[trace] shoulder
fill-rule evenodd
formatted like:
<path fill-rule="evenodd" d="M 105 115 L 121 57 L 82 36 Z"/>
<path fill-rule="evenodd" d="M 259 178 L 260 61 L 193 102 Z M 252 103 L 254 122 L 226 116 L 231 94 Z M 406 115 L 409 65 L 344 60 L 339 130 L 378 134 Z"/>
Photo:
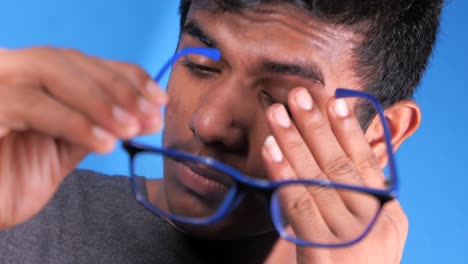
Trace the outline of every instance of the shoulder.
<path fill-rule="evenodd" d="M 113 196 L 114 196 L 126 199 L 133 196 L 130 179 L 126 176 L 116 175 L 108 175 L 89 170 L 78 169 L 71 172 L 65 179 L 59 188 L 54 198 L 55 199 L 62 199 L 64 196 L 73 199 L 75 198 L 74 195 L 85 196 L 82 198 L 105 197 L 107 201 Z"/>
<path fill-rule="evenodd" d="M 37 216 L 25 223 L 0 233 L 0 251 L 0 264 L 4 258 L 13 262 L 20 258 L 25 260 L 18 263 L 95 263 L 101 260 L 111 263 L 143 263 L 158 262 L 168 257 L 180 258 L 172 255 L 174 251 L 181 253 L 187 250 L 184 236 L 161 218 L 154 215 L 143 207 L 134 199 L 129 178 L 124 176 L 110 176 L 87 170 L 75 170 L 68 175 L 51 201 Z"/>
<path fill-rule="evenodd" d="M 49 208 L 60 208 L 62 212 L 79 211 L 80 215 L 97 216 L 111 213 L 121 210 L 127 211 L 132 209 L 136 210 L 140 209 L 133 197 L 130 181 L 128 177 L 124 176 L 111 176 L 88 170 L 74 170 L 67 176 L 57 192 L 49 204 Z M 64 207 L 68 210 L 63 210 Z"/>
<path fill-rule="evenodd" d="M 115 188 L 121 190 L 127 190 L 130 183 L 128 177 L 124 176 L 112 176 L 103 174 L 93 171 L 88 170 L 76 169 L 69 174 L 65 179 L 60 188 L 59 191 L 66 189 L 73 188 L 71 189 L 80 188 L 88 189 L 97 188 Z"/>

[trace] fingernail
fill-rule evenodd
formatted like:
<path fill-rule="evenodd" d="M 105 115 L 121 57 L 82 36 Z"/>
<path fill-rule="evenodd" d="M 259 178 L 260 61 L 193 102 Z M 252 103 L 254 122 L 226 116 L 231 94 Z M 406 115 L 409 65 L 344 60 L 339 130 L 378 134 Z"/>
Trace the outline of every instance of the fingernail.
<path fill-rule="evenodd" d="M 100 127 L 95 126 L 92 128 L 92 132 L 97 140 L 99 141 L 98 150 L 97 148 L 95 152 L 103 154 L 112 151 L 115 147 L 116 142 L 116 138 L 108 132 Z"/>
<path fill-rule="evenodd" d="M 291 121 L 288 114 L 285 109 L 283 105 L 280 105 L 275 111 L 274 109 L 274 113 L 273 113 L 275 121 L 281 126 L 285 128 L 289 128 L 291 125 Z"/>
<path fill-rule="evenodd" d="M 334 104 L 333 108 L 335 112 L 338 116 L 343 118 L 348 116 L 349 114 L 349 112 L 347 104 L 344 99 L 337 99 Z"/>
<path fill-rule="evenodd" d="M 283 155 L 275 139 L 272 135 L 271 135 L 266 138 L 265 143 L 264 143 L 268 154 L 273 161 L 278 163 L 282 161 L 283 159 Z"/>
<path fill-rule="evenodd" d="M 156 96 L 157 103 L 160 104 L 166 104 L 168 101 L 168 97 L 153 80 L 149 80 L 146 85 L 146 91 L 150 94 L 154 96 Z"/>
<path fill-rule="evenodd" d="M 95 126 L 92 129 L 92 131 L 95 137 L 100 141 L 110 141 L 115 140 L 115 137 L 110 134 L 110 133 L 99 127 Z"/>
<path fill-rule="evenodd" d="M 140 112 L 147 114 L 148 113 L 151 111 L 152 107 L 151 103 L 149 101 L 142 97 L 141 96 L 138 100 L 138 105 Z"/>
<path fill-rule="evenodd" d="M 139 131 L 139 126 L 137 123 L 136 119 L 126 111 L 118 106 L 114 106 L 112 110 L 113 115 L 116 120 L 120 123 L 126 126 L 126 134 L 130 137 L 136 135 Z"/>
<path fill-rule="evenodd" d="M 112 110 L 113 115 L 116 120 L 122 123 L 125 123 L 132 122 L 134 118 L 126 111 L 120 107 L 116 106 L 114 106 Z"/>
<path fill-rule="evenodd" d="M 146 86 L 145 88 L 148 93 L 153 94 L 157 94 L 159 93 L 159 89 L 157 84 L 152 80 L 148 80 L 147 84 L 146 82 Z"/>
<path fill-rule="evenodd" d="M 311 110 L 313 106 L 313 102 L 311 97 L 309 93 L 308 93 L 306 89 L 303 88 L 301 89 L 295 93 L 294 97 L 295 101 L 299 107 L 306 111 Z"/>
<path fill-rule="evenodd" d="M 161 116 L 157 115 L 151 118 L 147 121 L 146 126 L 149 131 L 156 131 L 160 129 L 162 125 L 162 120 Z"/>

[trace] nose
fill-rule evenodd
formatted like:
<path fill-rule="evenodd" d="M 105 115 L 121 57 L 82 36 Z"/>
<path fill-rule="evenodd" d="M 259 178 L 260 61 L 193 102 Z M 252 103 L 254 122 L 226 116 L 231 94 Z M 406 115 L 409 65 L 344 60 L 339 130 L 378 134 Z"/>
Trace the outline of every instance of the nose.
<path fill-rule="evenodd" d="M 241 101 L 242 96 L 239 88 L 230 87 L 226 85 L 225 86 L 216 88 L 211 88 L 202 98 L 198 107 L 192 116 L 190 123 L 190 128 L 195 136 L 204 144 L 212 147 L 221 148 L 226 150 L 235 151 L 245 150 L 248 146 L 247 137 L 247 128 L 249 119 L 247 103 Z"/>

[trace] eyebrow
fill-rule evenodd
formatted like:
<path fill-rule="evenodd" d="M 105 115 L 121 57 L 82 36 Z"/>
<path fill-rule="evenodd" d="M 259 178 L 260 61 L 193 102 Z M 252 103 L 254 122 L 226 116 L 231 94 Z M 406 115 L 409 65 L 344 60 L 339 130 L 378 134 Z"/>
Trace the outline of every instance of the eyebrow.
<path fill-rule="evenodd" d="M 192 19 L 193 20 L 190 20 L 183 26 L 182 31 L 183 34 L 187 34 L 197 39 L 204 44 L 209 48 L 217 48 L 218 46 L 216 41 L 204 31 L 200 24 L 196 21 Z"/>
<path fill-rule="evenodd" d="M 310 64 L 310 63 L 302 65 L 294 64 L 288 64 L 279 62 L 271 61 L 264 61 L 262 66 L 263 70 L 269 73 L 287 75 L 291 75 L 316 82 L 320 82 L 323 87 L 324 85 L 324 79 L 323 74 L 318 67 L 314 64 Z"/>
<path fill-rule="evenodd" d="M 323 74 L 315 64 L 291 64 L 285 63 L 269 60 L 265 60 L 261 63 L 263 71 L 273 74 L 290 75 L 298 77 L 316 82 L 320 82 L 323 87 L 324 85 L 324 79 Z M 205 45 L 210 48 L 215 48 L 219 47 L 216 40 L 207 33 L 199 23 L 196 20 L 192 19 L 187 21 L 187 22 L 182 29 L 182 34 L 187 34 L 195 38 L 201 42 Z"/>

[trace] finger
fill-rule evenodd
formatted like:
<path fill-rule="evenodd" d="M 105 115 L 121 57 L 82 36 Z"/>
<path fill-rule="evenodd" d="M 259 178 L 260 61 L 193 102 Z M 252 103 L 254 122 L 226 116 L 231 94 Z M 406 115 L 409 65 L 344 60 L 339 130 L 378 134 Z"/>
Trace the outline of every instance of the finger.
<path fill-rule="evenodd" d="M 329 101 L 327 109 L 331 127 L 340 145 L 351 160 L 365 184 L 365 186 L 384 189 L 385 178 L 375 155 L 368 143 L 356 118 L 352 110 L 344 99 L 336 99 L 334 98 Z M 370 221 L 381 206 L 375 197 L 356 192 L 354 195 L 358 201 L 354 202 L 349 202 L 347 205 L 350 210 L 355 215 L 366 221 Z"/>
<path fill-rule="evenodd" d="M 365 182 L 366 186 L 377 188 L 384 188 L 384 174 L 375 155 L 367 141 L 360 125 L 355 116 L 353 111 L 348 106 L 344 99 L 331 99 L 328 104 L 327 110 L 330 121 L 331 127 L 339 143 L 347 155 L 351 160 Z"/>
<path fill-rule="evenodd" d="M 61 165 L 62 171 L 59 175 L 68 175 L 79 163 L 89 153 L 88 149 L 80 145 L 74 144 L 64 140 L 58 142 L 59 155 L 61 158 Z M 101 152 L 104 153 L 106 152 Z"/>
<path fill-rule="evenodd" d="M 5 137 L 3 136 L 7 135 L 10 131 L 11 130 L 5 127 L 0 127 L 0 138 Z"/>
<path fill-rule="evenodd" d="M 304 140 L 297 130 L 290 118 L 284 106 L 280 104 L 275 104 L 268 109 L 266 114 L 268 123 L 274 137 L 278 139 L 278 144 L 281 149 L 284 150 L 284 154 L 291 165 L 298 174 L 298 178 L 305 179 L 314 179 L 319 180 L 324 179 L 325 175 L 321 171 Z"/>
<path fill-rule="evenodd" d="M 275 204 L 280 207 L 283 214 L 277 217 L 283 220 L 282 227 L 286 227 L 289 223 L 292 227 L 294 233 L 285 232 L 291 236 L 295 236 L 303 240 L 324 244 L 335 244 L 348 242 L 359 237 L 364 231 L 370 222 L 360 222 L 346 210 L 342 210 L 338 212 L 333 209 L 333 204 L 329 204 L 329 208 L 319 208 L 317 201 L 317 195 L 314 195 L 314 190 L 326 189 L 326 187 L 315 186 L 311 185 L 307 187 L 302 183 L 293 184 L 291 183 L 285 183 L 277 190 L 273 196 L 273 202 L 277 202 L 276 195 L 279 199 L 279 203 Z M 267 138 L 262 151 L 262 155 L 266 165 L 268 173 L 273 174 L 275 178 L 294 178 L 295 172 L 289 162 L 283 154 L 278 145 L 272 136 Z M 334 192 L 334 190 L 329 188 L 328 190 Z"/>
<path fill-rule="evenodd" d="M 270 107 L 267 112 L 267 117 L 273 134 L 277 140 L 279 147 L 295 172 L 296 178 L 304 179 L 327 180 L 326 176 L 320 170 L 303 139 L 290 119 L 283 105 L 278 104 Z M 346 216 L 350 217 L 349 211 L 339 193 L 332 188 L 321 188 L 317 186 L 309 185 L 306 189 L 313 198 L 323 217 L 328 224 L 335 227 L 343 226 L 342 218 Z M 302 118 L 308 118 L 303 115 Z"/>
<path fill-rule="evenodd" d="M 296 236 L 304 240 L 313 240 L 317 241 L 330 239 L 331 233 L 325 221 L 321 216 L 320 211 L 312 197 L 303 185 L 299 184 L 284 188 L 280 188 L 277 192 L 280 200 L 278 206 L 280 206 L 282 214 L 281 218 L 286 219 L 283 224 L 283 228 L 290 224 L 292 227 Z M 272 178 L 280 180 L 295 179 L 296 175 L 294 170 L 282 152 L 273 136 L 268 136 L 262 149 L 262 156 L 266 165 L 267 172 Z"/>
<path fill-rule="evenodd" d="M 142 133 L 154 132 L 160 129 L 162 122 L 161 106 L 167 102 L 167 97 L 158 86 L 143 69 L 135 65 L 104 60 L 94 57 L 89 57 L 75 51 L 66 51 L 69 56 L 84 69 L 86 69 L 101 86 L 106 95 L 111 98 L 125 109 L 131 114 L 139 119 L 141 132 Z"/>
<path fill-rule="evenodd" d="M 358 170 L 356 170 L 353 161 L 343 149 L 328 121 L 318 108 L 314 104 L 312 98 L 305 88 L 296 88 L 290 94 L 289 99 L 291 110 L 294 116 L 298 129 L 303 137 L 318 164 L 331 181 L 357 186 L 365 186 L 366 184 Z M 378 210 L 379 206 L 378 200 L 371 195 L 364 192 L 352 191 L 337 188 L 337 193 L 342 199 L 347 209 L 352 215 L 356 216 L 366 223 L 373 217 Z M 345 133 L 338 135 L 342 138 L 347 138 L 349 145 L 356 145 L 361 144 L 368 145 L 367 142 L 361 142 L 353 138 L 354 135 Z M 336 118 L 328 120 L 331 122 L 337 122 Z M 336 212 L 344 213 L 344 209 Z"/>
<path fill-rule="evenodd" d="M 5 114 L 2 123 L 6 126 L 11 125 L 8 129 L 15 129 L 15 127 L 19 127 L 23 130 L 31 129 L 53 137 L 61 139 L 83 147 L 89 150 L 101 153 L 105 153 L 111 151 L 114 147 L 116 143 L 116 139 L 102 128 L 95 125 L 81 114 L 77 112 L 51 97 L 43 93 L 39 90 L 33 90 L 22 88 L 12 89 L 4 103 L 0 107 L 0 112 Z"/>
<path fill-rule="evenodd" d="M 352 185 L 363 186 L 363 182 L 360 176 L 354 168 L 352 162 L 347 156 L 339 144 L 328 123 L 318 108 L 314 104 L 312 98 L 304 88 L 300 88 L 292 91 L 289 97 L 291 111 L 298 129 L 307 146 L 311 151 L 320 168 L 325 171 L 326 178 L 336 182 L 342 182 Z M 307 188 L 313 197 L 321 211 L 322 216 L 331 227 L 330 228 L 347 237 L 352 231 L 363 232 L 363 230 L 378 210 L 379 206 L 378 200 L 365 192 L 354 191 L 347 189 L 336 187 L 338 188 Z M 336 163 L 331 168 L 327 168 L 325 160 L 331 160 Z M 282 149 L 287 149 L 286 153 L 291 151 L 288 145 L 282 145 L 279 138 L 278 143 Z M 302 160 L 296 157 L 299 163 Z M 323 162 L 320 167 L 320 160 Z M 336 154 L 338 158 L 334 157 Z"/>
<path fill-rule="evenodd" d="M 302 136 L 308 148 L 312 154 L 321 170 L 325 173 L 330 180 L 338 182 L 356 185 L 363 185 L 363 181 L 354 168 L 351 160 L 343 150 L 335 136 L 326 117 L 314 103 L 312 98 L 305 88 L 296 88 L 291 91 L 288 97 L 289 106 L 294 117 L 295 123 L 299 132 Z"/>
<path fill-rule="evenodd" d="M 109 67 L 107 63 L 100 59 L 95 57 L 86 56 L 78 51 L 72 50 L 66 50 L 65 52 L 69 59 L 78 65 L 87 72 L 100 84 L 101 84 L 103 89 L 109 97 L 113 99 L 133 114 L 145 113 L 151 108 L 152 104 L 140 90 L 136 85 L 143 85 L 139 82 L 144 82 L 148 80 L 146 74 L 142 77 L 138 76 L 133 77 L 139 81 L 136 83 L 134 82 L 125 74 L 123 69 L 117 67 L 113 68 Z M 145 72 L 140 73 L 135 71 L 135 75 L 143 75 Z M 145 80 L 140 81 L 140 78 Z"/>
<path fill-rule="evenodd" d="M 140 68 L 138 66 L 128 63 L 110 60 L 105 60 L 104 63 L 108 66 L 112 68 L 116 71 L 120 71 L 123 70 L 123 75 L 124 73 L 131 82 L 147 97 L 154 101 L 157 105 L 163 105 L 167 104 L 169 98 L 165 92 L 161 88 L 158 84 L 154 82 L 153 78 Z"/>
<path fill-rule="evenodd" d="M 53 62 L 45 64 L 40 64 L 41 68 L 35 73 L 37 78 L 44 85 L 44 89 L 54 97 L 65 104 L 78 112 L 83 113 L 86 117 L 113 134 L 121 138 L 130 138 L 138 134 L 140 128 L 138 119 L 134 116 L 123 106 L 114 101 L 104 93 L 102 85 L 95 81 L 87 71 L 72 61 L 66 56 L 55 53 L 47 57 Z"/>
<path fill-rule="evenodd" d="M 135 65 L 127 63 L 109 60 L 105 60 L 104 63 L 115 70 L 123 71 L 123 74 L 126 75 L 129 80 L 133 82 L 140 91 L 145 96 L 155 105 L 151 108 L 149 117 L 144 119 L 142 124 L 141 133 L 146 134 L 154 133 L 158 131 L 162 128 L 163 120 L 163 116 L 161 112 L 161 107 L 167 104 L 169 100 L 168 96 L 154 80 L 145 72 L 142 69 Z"/>

